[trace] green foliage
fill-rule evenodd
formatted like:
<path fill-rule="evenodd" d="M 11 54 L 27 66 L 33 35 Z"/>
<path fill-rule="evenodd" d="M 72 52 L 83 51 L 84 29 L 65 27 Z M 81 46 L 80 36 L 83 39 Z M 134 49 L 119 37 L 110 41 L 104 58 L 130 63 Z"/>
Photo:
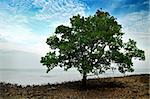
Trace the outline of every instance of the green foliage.
<path fill-rule="evenodd" d="M 135 58 L 139 58 L 140 60 L 144 60 L 145 58 L 144 53 L 145 52 L 137 48 L 136 43 L 134 40 L 129 39 L 129 41 L 125 43 L 123 43 L 122 37 L 124 33 L 121 32 L 121 25 L 119 25 L 114 17 L 109 15 L 109 13 L 107 12 L 100 11 L 98 10 L 95 15 L 87 17 L 81 17 L 80 15 L 74 16 L 70 19 L 71 26 L 70 27 L 62 25 L 58 26 L 55 31 L 55 35 L 49 37 L 46 42 L 49 46 L 52 51 L 46 54 L 47 55 L 41 58 L 41 62 L 42 64 L 47 66 L 48 69 L 47 72 L 57 66 L 63 67 L 66 70 L 73 67 L 78 69 L 77 70 L 82 74 L 93 73 L 97 74 L 102 73 L 109 69 L 112 69 L 111 65 L 112 63 L 116 63 L 118 67 L 118 70 L 122 73 L 128 72 L 132 72 L 135 70 L 132 68 L 133 64 L 132 59 Z"/>

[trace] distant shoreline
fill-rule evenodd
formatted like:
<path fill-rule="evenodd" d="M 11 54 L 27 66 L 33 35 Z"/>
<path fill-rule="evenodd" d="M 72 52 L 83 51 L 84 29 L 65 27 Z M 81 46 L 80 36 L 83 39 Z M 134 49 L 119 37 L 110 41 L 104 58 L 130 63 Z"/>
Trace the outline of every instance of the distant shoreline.
<path fill-rule="evenodd" d="M 0 84 L 0 99 L 14 99 L 19 98 L 24 99 L 29 98 L 34 99 L 38 98 L 47 99 L 67 99 L 65 98 L 72 99 L 91 99 L 108 98 L 106 99 L 113 98 L 141 98 L 148 99 L 150 96 L 149 82 L 150 80 L 150 74 L 139 74 L 135 75 L 130 75 L 122 77 L 117 77 L 99 78 L 88 79 L 87 88 L 86 90 L 83 90 L 81 85 L 81 81 L 66 82 L 53 84 L 38 85 L 34 85 L 30 86 L 31 85 L 23 86 L 15 84 L 6 83 L 2 82 Z"/>
<path fill-rule="evenodd" d="M 1 71 L 0 82 L 2 82 L 14 84 L 20 85 L 26 87 L 24 86 L 31 85 L 43 85 L 48 83 L 52 84 L 65 82 L 72 81 L 77 81 L 82 79 L 82 77 L 80 73 L 75 70 L 71 69 L 66 72 L 67 71 L 63 71 L 63 69 L 55 69 L 48 73 L 45 73 L 45 70 L 41 70 L 37 69 L 38 70 L 33 70 L 33 71 L 29 69 L 28 71 L 27 69 L 27 71 L 23 69 L 22 71 L 22 69 L 18 71 L 18 68 L 17 70 L 15 69 L 11 70 L 10 68 L 10 70 L 6 69 Z M 126 73 L 125 75 L 121 73 L 117 72 L 114 72 L 114 73 L 110 71 L 111 72 L 107 72 L 103 74 L 100 74 L 99 77 L 97 76 L 93 76 L 95 75 L 91 74 L 87 77 L 90 79 L 93 78 L 101 78 L 118 77 L 122 77 L 130 75 L 149 74 L 147 72 L 143 73 L 142 72 L 136 73 L 137 72 L 131 73 Z"/>
<path fill-rule="evenodd" d="M 70 81 L 77 81 L 82 79 L 82 77 L 80 73 L 75 69 L 71 69 L 66 72 L 67 71 L 65 71 L 61 68 L 55 68 L 55 69 L 51 71 L 48 73 L 46 73 L 46 69 L 44 70 L 43 68 L 42 70 L 40 69 L 32 70 L 28 69 L 30 70 L 20 69 L 22 70 L 15 69 L 11 70 L 13 69 L 9 69 L 1 70 L 0 68 L 0 74 L 1 74 L 0 78 L 0 82 L 10 83 L 12 84 L 16 84 L 24 86 L 31 85 L 41 85 L 49 83 L 52 84 L 65 82 Z M 116 70 L 115 72 L 114 70 L 114 74 L 112 71 L 106 71 L 106 73 L 102 74 L 99 75 L 100 78 L 117 77 L 125 76 L 130 75 L 143 74 L 150 73 L 148 72 L 141 72 L 145 70 L 138 71 L 140 72 L 126 73 L 125 75 L 120 73 Z M 89 79 L 98 77 L 96 76 L 95 76 L 91 75 L 93 76 L 88 76 Z"/>

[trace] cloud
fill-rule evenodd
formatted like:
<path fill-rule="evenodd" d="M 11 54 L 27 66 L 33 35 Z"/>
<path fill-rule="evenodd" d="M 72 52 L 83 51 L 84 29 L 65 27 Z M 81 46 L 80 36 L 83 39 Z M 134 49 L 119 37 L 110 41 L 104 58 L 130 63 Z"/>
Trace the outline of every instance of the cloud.
<path fill-rule="evenodd" d="M 1 27 L 0 31 L 1 35 L 0 34 L 1 38 L 4 38 L 9 41 L 13 42 L 17 41 L 18 42 L 23 42 L 26 38 L 30 38 L 28 37 L 31 33 L 30 31 L 25 25 L 25 24 L 27 21 L 26 17 L 22 16 L 17 16 L 19 15 L 14 16 L 4 13 L 0 13 L 0 29 Z"/>
<path fill-rule="evenodd" d="M 45 20 L 58 19 L 69 18 L 73 15 L 79 14 L 81 15 L 85 15 L 85 11 L 87 7 L 87 5 L 79 0 L 9 0 L 1 2 L 0 1 L 1 9 L 2 10 L 6 10 L 14 14 L 31 14 L 33 16 L 37 16 L 37 19 L 41 20 Z"/>
<path fill-rule="evenodd" d="M 0 5 L 4 5 L 4 7 L 2 9 L 12 12 L 13 14 L 22 13 L 28 13 L 29 10 L 33 8 L 32 2 L 34 1 L 32 0 L 7 0 L 3 2 L 0 4 Z"/>
<path fill-rule="evenodd" d="M 147 11 L 141 11 L 137 12 L 133 12 L 125 15 L 124 16 L 120 16 L 118 19 L 119 24 L 121 24 L 123 26 L 122 31 L 123 32 L 126 34 L 123 36 L 123 40 L 126 41 L 130 38 L 135 40 L 137 43 L 138 48 L 139 48 L 145 51 L 145 54 L 146 60 L 144 61 L 135 60 L 133 61 L 134 63 L 135 72 L 140 73 L 140 72 L 143 73 L 148 72 L 150 63 L 149 64 L 150 56 L 149 58 L 150 54 L 150 32 L 149 28 L 150 22 L 149 15 Z"/>
<path fill-rule="evenodd" d="M 39 30 L 37 34 L 36 31 L 38 27 L 43 27 L 43 23 L 49 27 L 50 31 L 49 30 L 45 31 L 44 28 L 47 29 L 47 27 L 42 28 L 41 32 L 43 31 L 45 32 L 49 31 L 50 32 L 54 32 L 54 30 L 59 24 L 69 25 L 69 19 L 72 15 L 79 14 L 83 15 L 85 14 L 84 10 L 86 9 L 86 5 L 83 3 L 77 0 L 57 0 L 59 1 L 53 0 L 9 0 L 1 2 L 0 3 L 1 7 L 0 12 L 0 49 L 9 50 L 19 50 L 23 51 L 32 52 L 40 54 L 47 53 L 45 52 L 49 49 L 45 42 L 47 37 L 49 36 L 48 33 L 43 33 L 42 35 Z M 42 24 L 39 23 L 42 22 Z"/>
<path fill-rule="evenodd" d="M 107 7 L 109 10 L 110 11 L 114 14 L 119 15 L 123 15 L 135 12 L 145 11 L 149 11 L 149 0 L 131 0 L 133 1 L 129 0 L 108 0 L 108 6 Z"/>
<path fill-rule="evenodd" d="M 144 6 L 148 6 L 149 4 L 149 0 L 137 0 L 137 2 L 125 2 L 127 3 L 119 7 L 123 8 L 134 9 L 136 8 L 136 9 L 140 8 Z M 143 10 L 142 8 L 141 10 Z M 148 9 L 147 8 L 147 10 L 148 10 Z"/>
<path fill-rule="evenodd" d="M 149 44 L 150 45 L 149 41 L 150 43 L 150 34 L 149 25 L 150 21 L 149 16 L 147 11 L 141 11 L 139 12 L 134 12 L 127 14 L 124 16 L 119 17 L 118 19 L 119 23 L 123 26 L 123 30 L 122 30 L 125 34 L 125 39 L 129 38 L 133 38 L 133 39 L 137 40 L 137 41 L 142 48 L 144 47 L 145 48 L 149 47 L 150 48 Z"/>
<path fill-rule="evenodd" d="M 141 11 L 139 12 L 133 12 L 126 15 L 122 18 L 120 22 L 123 23 L 126 29 L 131 31 L 132 32 L 145 32 L 143 33 L 148 32 L 149 23 L 150 21 L 149 16 L 148 12 L 149 13 L 148 11 Z"/>
<path fill-rule="evenodd" d="M 150 48 L 146 48 L 148 49 L 144 49 L 146 58 L 145 61 L 140 61 L 137 59 L 138 60 L 133 60 L 135 71 L 135 72 L 140 73 L 140 72 L 143 73 L 149 73 L 150 67 L 149 68 L 150 64 L 150 61 L 149 63 L 150 57 Z"/>
<path fill-rule="evenodd" d="M 35 6 L 43 8 L 38 12 L 40 13 L 37 13 L 36 17 L 41 20 L 47 20 L 45 21 L 50 20 L 50 21 L 53 20 L 60 20 L 58 21 L 68 19 L 74 15 L 80 14 L 81 15 L 85 15 L 85 11 L 86 7 L 87 7 L 85 3 L 81 2 L 78 1 L 80 0 L 56 0 L 58 1 L 54 0 L 50 0 L 46 1 L 44 0 L 38 1 L 40 0 L 35 0 L 33 3 Z"/>
<path fill-rule="evenodd" d="M 34 22 L 36 26 L 36 28 L 38 28 L 40 23 L 36 23 L 39 22 L 46 23 L 46 25 L 50 28 L 50 32 L 54 32 L 54 30 L 57 26 L 62 24 L 66 25 L 70 25 L 69 22 L 69 18 L 77 14 L 85 15 L 86 4 L 78 0 L 9 0 L 1 2 L 0 1 L 0 5 L 2 5 L 0 12 L 7 12 L 12 14 L 7 14 L 1 13 L 0 21 L 1 26 L 0 27 L 4 29 L 0 31 L 2 33 L 1 38 L 3 37 L 3 39 L 8 40 L 12 42 L 14 42 L 18 40 L 18 44 L 20 42 L 28 44 L 37 43 L 35 42 L 39 40 L 33 40 L 36 38 L 40 38 L 35 36 L 37 36 L 38 35 L 34 35 L 36 31 L 35 26 L 34 27 L 33 25 L 33 21 L 37 21 L 38 22 Z M 3 20 L 7 19 L 6 22 Z M 33 30 L 32 25 L 34 28 Z M 44 28 L 43 31 L 45 32 Z"/>
<path fill-rule="evenodd" d="M 40 69 L 41 67 L 41 70 L 43 66 L 40 64 L 40 56 L 36 54 L 22 51 L 11 50 L 7 51 L 9 50 L 5 51 L 7 50 L 0 50 L 0 57 L 1 55 L 0 60 L 0 69 L 15 69 L 13 68 L 22 69 L 20 68 L 25 69 L 29 69 L 27 68 L 34 69 L 32 68 Z"/>
<path fill-rule="evenodd" d="M 21 50 L 29 52 L 32 52 L 40 54 L 45 52 L 46 48 L 45 45 L 46 47 L 45 41 L 48 36 L 46 35 L 40 35 L 36 33 L 32 32 L 32 31 L 27 25 L 28 21 L 29 22 L 27 17 L 26 16 L 18 15 L 13 16 L 9 14 L 0 12 L 0 43 L 0 49 L 11 50 L 15 49 L 16 50 Z"/>

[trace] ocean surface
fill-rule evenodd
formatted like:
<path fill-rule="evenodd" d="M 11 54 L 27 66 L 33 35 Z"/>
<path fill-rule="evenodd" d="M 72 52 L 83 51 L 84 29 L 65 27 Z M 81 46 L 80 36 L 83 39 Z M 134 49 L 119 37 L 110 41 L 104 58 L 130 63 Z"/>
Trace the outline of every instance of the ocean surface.
<path fill-rule="evenodd" d="M 38 85 L 50 83 L 52 84 L 55 83 L 59 83 L 69 81 L 74 81 L 82 79 L 82 77 L 78 71 L 75 70 L 77 69 L 71 69 L 67 71 L 63 71 L 63 69 L 59 68 L 57 68 L 53 70 L 48 73 L 46 73 L 46 69 L 0 69 L 0 82 L 13 83 L 13 84 L 26 85 Z M 99 77 L 109 77 L 120 76 L 124 76 L 124 74 L 122 74 L 118 72 L 114 71 L 115 72 L 109 71 L 103 74 L 99 75 Z M 128 73 L 125 75 L 139 74 L 149 73 L 148 72 L 147 70 L 138 69 L 134 72 L 132 73 Z M 96 77 L 98 76 L 90 75 L 87 77 L 90 78 Z"/>

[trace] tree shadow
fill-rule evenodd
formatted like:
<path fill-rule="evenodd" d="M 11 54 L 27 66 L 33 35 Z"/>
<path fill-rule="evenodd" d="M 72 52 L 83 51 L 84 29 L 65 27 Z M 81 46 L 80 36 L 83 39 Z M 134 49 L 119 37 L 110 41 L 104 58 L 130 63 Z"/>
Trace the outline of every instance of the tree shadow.
<path fill-rule="evenodd" d="M 61 87 L 72 89 L 79 90 L 98 90 L 102 89 L 117 88 L 125 88 L 127 85 L 124 83 L 117 81 L 101 81 L 95 80 L 89 79 L 91 80 L 87 80 L 87 84 L 85 88 L 84 86 L 83 88 L 82 83 L 81 81 L 69 82 L 65 83 L 65 82 L 61 84 L 62 86 Z"/>
<path fill-rule="evenodd" d="M 113 81 L 109 82 L 104 81 L 106 82 L 100 82 L 100 81 L 97 83 L 91 83 L 87 84 L 87 89 L 99 89 L 112 88 L 125 88 L 126 86 L 124 83 L 120 82 L 115 82 L 117 81 L 111 82 Z"/>

